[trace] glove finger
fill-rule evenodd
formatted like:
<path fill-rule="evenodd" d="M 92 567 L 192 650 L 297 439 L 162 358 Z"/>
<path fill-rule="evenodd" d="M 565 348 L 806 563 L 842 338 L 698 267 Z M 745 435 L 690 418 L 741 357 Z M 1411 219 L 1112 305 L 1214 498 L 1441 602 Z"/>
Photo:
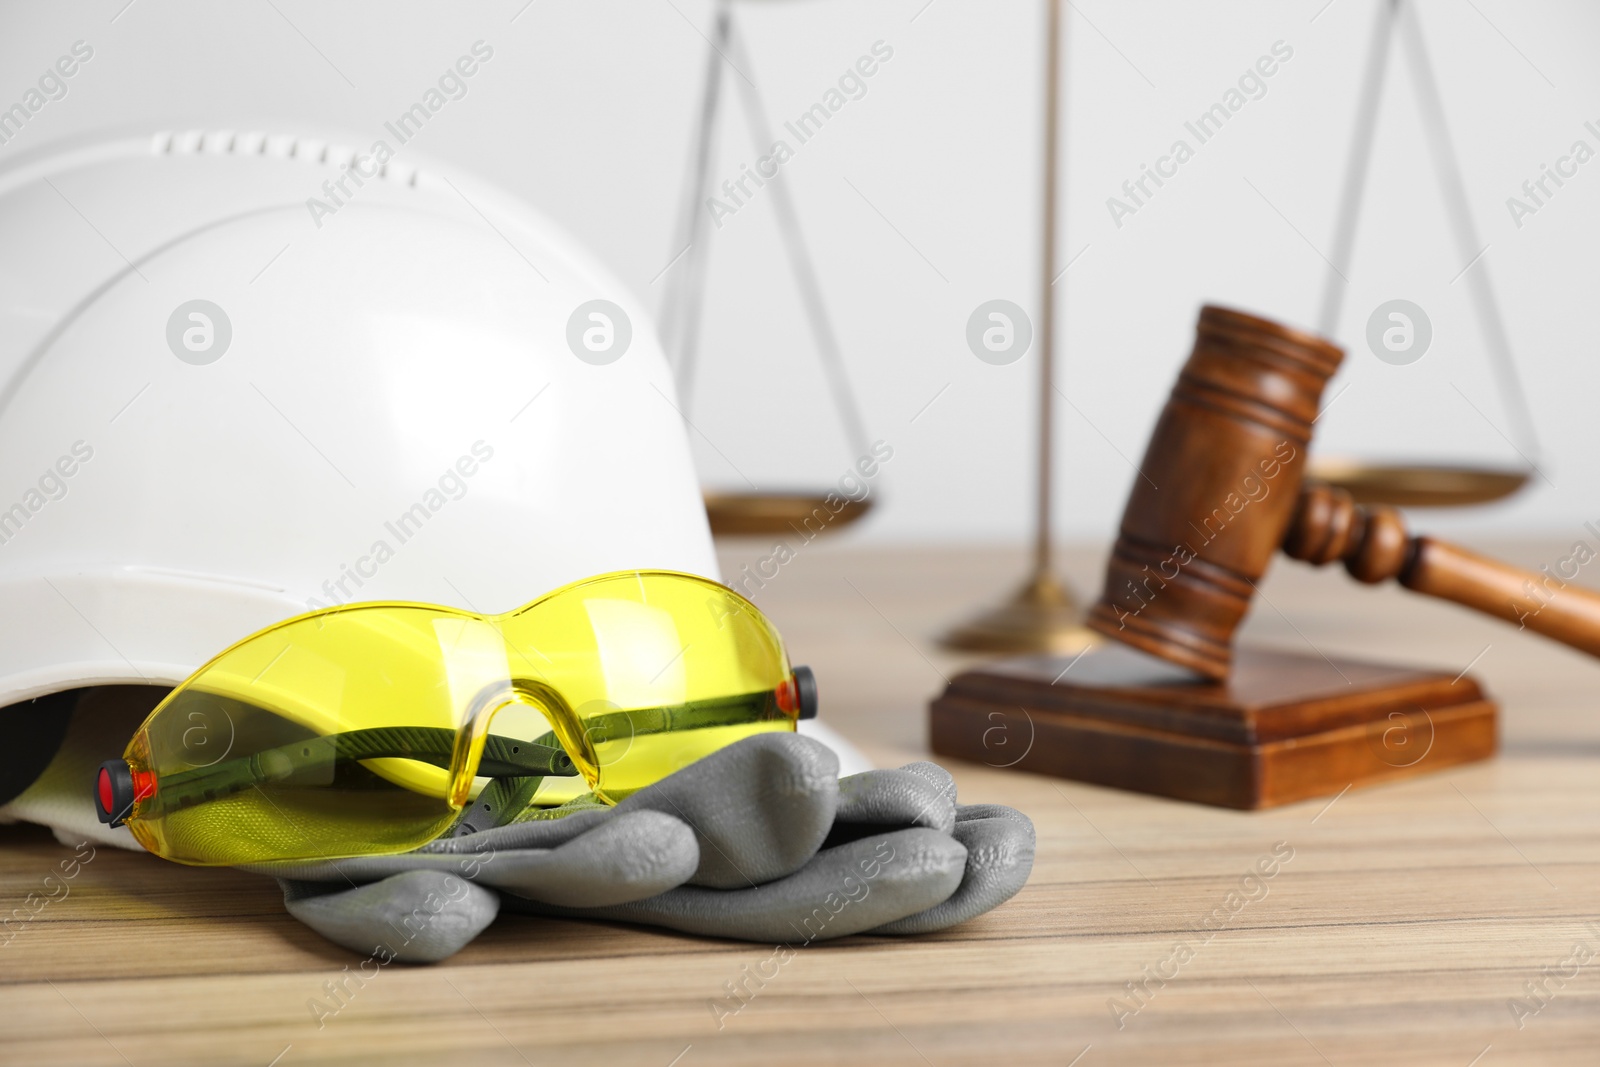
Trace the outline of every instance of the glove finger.
<path fill-rule="evenodd" d="M 873 770 L 846 777 L 839 781 L 839 804 L 836 823 L 878 826 L 921 826 L 948 833 L 955 823 L 954 787 L 947 772 L 930 763 L 893 770 Z M 932 768 L 944 777 L 943 783 L 921 771 L 921 767 Z"/>
<path fill-rule="evenodd" d="M 465 946 L 495 919 L 500 905 L 496 894 L 455 875 L 437 871 L 415 870 L 367 885 L 327 892 L 327 884 L 281 879 L 287 909 L 295 918 L 330 941 L 359 953 L 371 953 L 386 962 L 396 959 L 406 962 L 434 962 L 447 958 Z"/>
<path fill-rule="evenodd" d="M 930 761 L 916 761 L 902 766 L 899 770 L 919 777 L 946 794 L 953 806 L 957 801 L 957 788 L 951 773 L 940 765 Z"/>
<path fill-rule="evenodd" d="M 724 889 L 757 885 L 796 872 L 818 851 L 834 821 L 838 800 L 838 756 L 817 741 L 791 733 L 759 734 L 719 750 L 620 802 L 617 812 L 652 810 L 677 818 L 693 829 L 699 841 L 699 866 L 690 884 Z"/>
<path fill-rule="evenodd" d="M 680 821 L 650 810 L 614 815 L 610 809 L 600 818 L 577 817 L 498 828 L 435 843 L 413 853 L 269 868 L 278 877 L 310 882 L 371 883 L 416 870 L 452 873 L 480 884 L 512 890 L 537 899 L 576 906 L 613 904 L 642 899 L 684 883 L 699 865 L 699 849 L 693 833 Z M 542 831 L 530 834 L 525 826 Z M 548 847 L 529 847 L 540 842 Z"/>
<path fill-rule="evenodd" d="M 958 808 L 952 836 L 966 848 L 966 866 L 959 888 L 945 900 L 927 909 L 881 926 L 871 931 L 878 934 L 918 934 L 939 930 L 969 920 L 1006 902 L 1022 888 L 1031 873 L 1037 837 L 1031 820 L 1020 811 L 1001 805 L 971 805 Z"/>
<path fill-rule="evenodd" d="M 557 909 L 507 896 L 505 907 L 545 915 L 610 919 L 663 927 L 691 934 L 796 945 L 854 934 L 930 908 L 959 889 L 966 861 L 966 849 L 950 835 L 918 827 L 870 837 L 821 852 L 790 876 L 752 888 L 725 891 L 686 885 L 643 901 L 609 908 Z"/>
<path fill-rule="evenodd" d="M 479 853 L 476 881 L 544 902 L 572 907 L 612 905 L 641 900 L 680 885 L 693 875 L 701 860 L 695 833 L 680 820 L 651 810 L 624 812 L 555 849 Z"/>

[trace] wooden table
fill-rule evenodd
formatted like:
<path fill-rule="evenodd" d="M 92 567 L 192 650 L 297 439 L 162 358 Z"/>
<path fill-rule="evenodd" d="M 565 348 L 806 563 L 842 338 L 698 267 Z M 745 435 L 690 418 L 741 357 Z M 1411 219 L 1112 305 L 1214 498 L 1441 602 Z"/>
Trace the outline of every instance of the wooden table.
<path fill-rule="evenodd" d="M 1009 803 L 1032 815 L 1040 840 L 1032 882 L 1002 909 L 942 935 L 908 940 L 863 937 L 805 948 L 720 1032 L 707 1003 L 772 949 L 598 924 L 509 918 L 444 966 L 384 968 L 319 1030 L 306 1002 L 358 961 L 287 919 L 271 882 L 238 872 L 186 869 L 101 848 L 66 899 L 52 905 L 0 954 L 0 1062 L 31 1064 L 307 1064 L 331 1062 L 648 1065 L 824 1063 L 1279 1064 L 1597 1064 L 1600 1054 L 1600 664 L 1452 608 L 1280 561 L 1256 606 L 1246 640 L 1475 671 L 1504 703 L 1504 755 L 1491 762 L 1259 814 L 1217 810 L 969 765 L 952 765 L 964 800 Z M 823 682 L 824 714 L 884 766 L 925 756 L 925 702 L 960 664 L 931 646 L 942 626 L 1005 592 L 1022 567 L 1011 553 L 807 545 L 757 597 Z M 0 901 L 20 902 L 69 851 L 31 828 L 0 828 Z M 1564 543 L 1491 546 L 1533 566 L 1560 557 Z M 1090 589 L 1101 557 L 1083 552 L 1067 560 L 1079 590 Z M 1292 855 L 1268 881 L 1240 883 L 1273 850 Z M 727 555 L 727 575 L 771 550 L 757 544 Z M 1192 931 L 1222 908 L 1209 939 Z M 1549 992 L 1528 1000 L 1530 981 Z"/>

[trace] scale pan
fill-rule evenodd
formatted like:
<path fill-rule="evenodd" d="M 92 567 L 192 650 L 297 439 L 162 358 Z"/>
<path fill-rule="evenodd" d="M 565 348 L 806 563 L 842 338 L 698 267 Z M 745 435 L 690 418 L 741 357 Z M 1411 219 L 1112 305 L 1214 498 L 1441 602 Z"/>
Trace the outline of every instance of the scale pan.
<path fill-rule="evenodd" d="M 809 531 L 814 532 L 829 531 L 855 523 L 871 509 L 872 501 L 869 497 L 854 502 L 830 490 L 821 492 L 726 493 L 705 492 L 704 499 L 712 534 L 716 536 L 764 536 Z M 829 509 L 828 500 L 844 500 L 844 506 L 836 512 Z"/>
<path fill-rule="evenodd" d="M 1357 503 L 1420 507 L 1459 507 L 1487 503 L 1503 499 L 1517 492 L 1530 480 L 1531 471 L 1518 468 L 1490 468 L 1417 464 L 1380 464 L 1347 459 L 1325 458 L 1311 462 L 1308 477 L 1348 491 Z"/>

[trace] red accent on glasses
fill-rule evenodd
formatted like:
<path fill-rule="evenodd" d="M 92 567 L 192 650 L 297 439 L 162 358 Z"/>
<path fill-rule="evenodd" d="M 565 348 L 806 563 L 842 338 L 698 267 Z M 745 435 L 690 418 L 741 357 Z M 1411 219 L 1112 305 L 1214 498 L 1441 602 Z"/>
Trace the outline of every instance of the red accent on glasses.
<path fill-rule="evenodd" d="M 154 796 L 157 790 L 156 776 L 154 772 L 148 771 L 133 771 L 131 775 L 134 793 L 133 799 L 136 803 Z M 105 776 L 101 788 L 103 797 L 108 796 L 109 777 Z"/>
<path fill-rule="evenodd" d="M 102 810 L 112 814 L 114 805 L 112 780 L 107 769 L 101 767 L 97 779 L 97 794 Z"/>

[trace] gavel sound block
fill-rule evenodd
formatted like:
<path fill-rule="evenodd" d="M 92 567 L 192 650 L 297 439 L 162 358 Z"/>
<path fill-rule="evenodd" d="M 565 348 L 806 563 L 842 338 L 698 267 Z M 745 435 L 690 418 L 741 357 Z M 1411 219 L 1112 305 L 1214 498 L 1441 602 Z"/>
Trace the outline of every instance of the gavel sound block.
<path fill-rule="evenodd" d="M 1387 580 L 1499 616 L 1600 655 L 1600 595 L 1551 585 L 1551 576 L 1524 572 L 1429 538 L 1412 538 L 1394 509 L 1357 507 L 1344 492 L 1302 480 L 1322 390 L 1341 362 L 1343 351 L 1325 340 L 1249 315 L 1209 306 L 1200 313 L 1195 344 L 1156 426 L 1129 499 L 1090 626 L 1107 637 L 1183 669 L 1166 675 L 1111 645 L 1089 652 L 1084 669 L 1064 659 L 1021 659 L 963 673 L 931 707 L 932 741 L 936 753 L 1220 805 L 1258 808 L 1337 792 L 1352 784 L 1421 773 L 1492 755 L 1497 746 L 1496 709 L 1471 678 L 1284 653 L 1233 652 L 1232 638 L 1277 551 L 1317 564 L 1341 560 L 1351 575 L 1367 583 Z"/>

